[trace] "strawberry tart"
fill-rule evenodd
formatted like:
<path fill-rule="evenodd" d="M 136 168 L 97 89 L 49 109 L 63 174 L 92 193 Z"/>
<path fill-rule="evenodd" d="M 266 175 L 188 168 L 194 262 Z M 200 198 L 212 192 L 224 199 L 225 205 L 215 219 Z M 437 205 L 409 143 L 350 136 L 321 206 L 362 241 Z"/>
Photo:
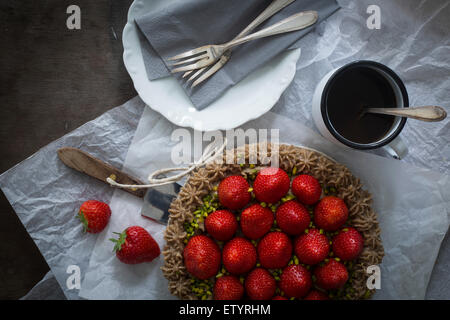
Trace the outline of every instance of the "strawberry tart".
<path fill-rule="evenodd" d="M 377 217 L 371 205 L 371 196 L 345 166 L 318 152 L 300 147 L 285 145 L 278 145 L 279 167 L 260 164 L 248 164 L 248 151 L 253 149 L 247 145 L 235 152 L 236 159 L 245 157 L 247 163 L 227 165 L 212 163 L 194 172 L 171 205 L 169 222 L 165 233 L 164 264 L 162 271 L 168 282 L 170 292 L 182 299 L 255 300 L 287 300 L 366 299 L 371 297 L 374 292 L 366 287 L 368 266 L 380 264 L 384 254 Z M 269 155 L 272 146 L 268 145 Z"/>

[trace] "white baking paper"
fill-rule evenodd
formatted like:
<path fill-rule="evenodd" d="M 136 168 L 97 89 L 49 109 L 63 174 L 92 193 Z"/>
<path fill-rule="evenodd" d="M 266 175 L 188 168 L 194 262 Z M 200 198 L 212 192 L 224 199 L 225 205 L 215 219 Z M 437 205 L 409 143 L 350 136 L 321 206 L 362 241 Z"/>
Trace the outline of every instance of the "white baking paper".
<path fill-rule="evenodd" d="M 387 299 L 424 299 L 430 275 L 442 240 L 449 226 L 450 188 L 450 180 L 448 176 L 408 165 L 400 161 L 339 147 L 326 140 L 300 123 L 270 112 L 262 117 L 246 124 L 241 128 L 270 129 L 280 129 L 280 142 L 309 147 L 323 152 L 349 167 L 354 174 L 360 178 L 367 189 L 373 194 L 375 211 L 378 213 L 386 255 L 381 266 L 382 278 L 382 289 L 376 293 L 376 298 Z M 140 225 L 145 227 L 155 238 L 162 249 L 164 245 L 163 235 L 165 227 L 140 216 L 142 201 L 118 189 L 114 194 L 111 204 L 113 214 L 107 229 L 97 240 L 80 293 L 81 297 L 91 299 L 166 299 L 170 297 L 165 280 L 160 269 L 163 262 L 162 255 L 157 261 L 134 266 L 125 265 L 118 261 L 111 252 L 113 244 L 106 239 L 115 231 L 120 231 L 131 225 Z M 171 160 L 172 147 L 180 141 L 171 141 L 171 134 L 176 127 L 151 109 L 146 109 L 141 120 L 123 166 L 134 174 L 145 178 L 151 171 L 160 168 L 174 166 Z"/>

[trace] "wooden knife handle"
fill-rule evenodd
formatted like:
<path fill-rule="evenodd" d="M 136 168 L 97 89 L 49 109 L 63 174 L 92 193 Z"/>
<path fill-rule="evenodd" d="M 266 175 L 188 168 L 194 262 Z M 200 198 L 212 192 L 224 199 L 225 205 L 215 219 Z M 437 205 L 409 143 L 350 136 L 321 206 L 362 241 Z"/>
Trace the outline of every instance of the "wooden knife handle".
<path fill-rule="evenodd" d="M 104 162 L 81 150 L 76 148 L 64 147 L 57 150 L 58 156 L 63 163 L 69 167 L 83 173 L 109 184 L 106 180 L 109 176 L 117 182 L 121 184 L 144 184 L 141 181 L 125 173 L 105 162 Z M 146 189 L 126 189 L 122 189 L 136 196 L 143 198 L 146 191 Z"/>

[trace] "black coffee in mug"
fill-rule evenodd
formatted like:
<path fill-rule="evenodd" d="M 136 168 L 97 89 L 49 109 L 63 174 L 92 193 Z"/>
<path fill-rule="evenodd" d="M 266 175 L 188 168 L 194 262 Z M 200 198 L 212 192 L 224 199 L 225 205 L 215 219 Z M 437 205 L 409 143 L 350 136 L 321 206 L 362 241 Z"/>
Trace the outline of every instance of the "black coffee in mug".
<path fill-rule="evenodd" d="M 350 141 L 360 144 L 369 144 L 382 140 L 390 131 L 394 124 L 395 120 L 394 116 L 367 113 L 363 112 L 365 108 L 371 107 L 375 108 L 396 107 L 397 102 L 396 95 L 390 82 L 376 70 L 362 66 L 357 65 L 341 72 L 334 78 L 327 95 L 327 106 L 326 110 L 331 124 L 339 134 Z"/>
<path fill-rule="evenodd" d="M 315 89 L 312 101 L 312 117 L 316 127 L 321 134 L 332 142 L 356 149 L 365 150 L 382 148 L 394 158 L 400 159 L 407 154 L 408 149 L 399 136 L 407 121 L 407 117 L 396 117 L 387 115 L 373 114 L 364 112 L 364 108 L 409 108 L 409 101 L 407 91 L 401 79 L 395 72 L 385 65 L 374 61 L 360 60 L 346 64 L 331 71 L 320 80 Z"/>

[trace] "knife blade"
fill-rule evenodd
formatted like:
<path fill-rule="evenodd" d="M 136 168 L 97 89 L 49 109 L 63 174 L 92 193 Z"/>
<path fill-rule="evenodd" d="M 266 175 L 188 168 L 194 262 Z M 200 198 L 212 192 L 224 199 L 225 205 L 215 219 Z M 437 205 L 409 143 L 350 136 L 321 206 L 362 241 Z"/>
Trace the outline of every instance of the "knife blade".
<path fill-rule="evenodd" d="M 136 178 L 91 155 L 88 153 L 79 149 L 70 147 L 59 148 L 57 152 L 59 158 L 66 166 L 99 180 L 109 185 L 106 179 L 113 176 L 115 181 L 121 184 L 134 184 L 141 185 L 145 183 Z M 177 195 L 181 187 L 178 183 L 171 184 L 145 189 L 133 189 L 123 188 L 123 190 L 138 197 L 143 198 L 143 205 L 141 211 L 141 215 L 163 224 L 167 224 L 169 216 L 168 210 L 172 201 Z"/>
<path fill-rule="evenodd" d="M 177 196 L 182 186 L 178 183 L 173 183 L 165 185 L 149 188 L 144 196 L 144 203 L 142 207 L 141 214 L 142 215 L 163 224 L 167 224 L 169 218 L 169 214 L 168 210 L 172 202 Z"/>

